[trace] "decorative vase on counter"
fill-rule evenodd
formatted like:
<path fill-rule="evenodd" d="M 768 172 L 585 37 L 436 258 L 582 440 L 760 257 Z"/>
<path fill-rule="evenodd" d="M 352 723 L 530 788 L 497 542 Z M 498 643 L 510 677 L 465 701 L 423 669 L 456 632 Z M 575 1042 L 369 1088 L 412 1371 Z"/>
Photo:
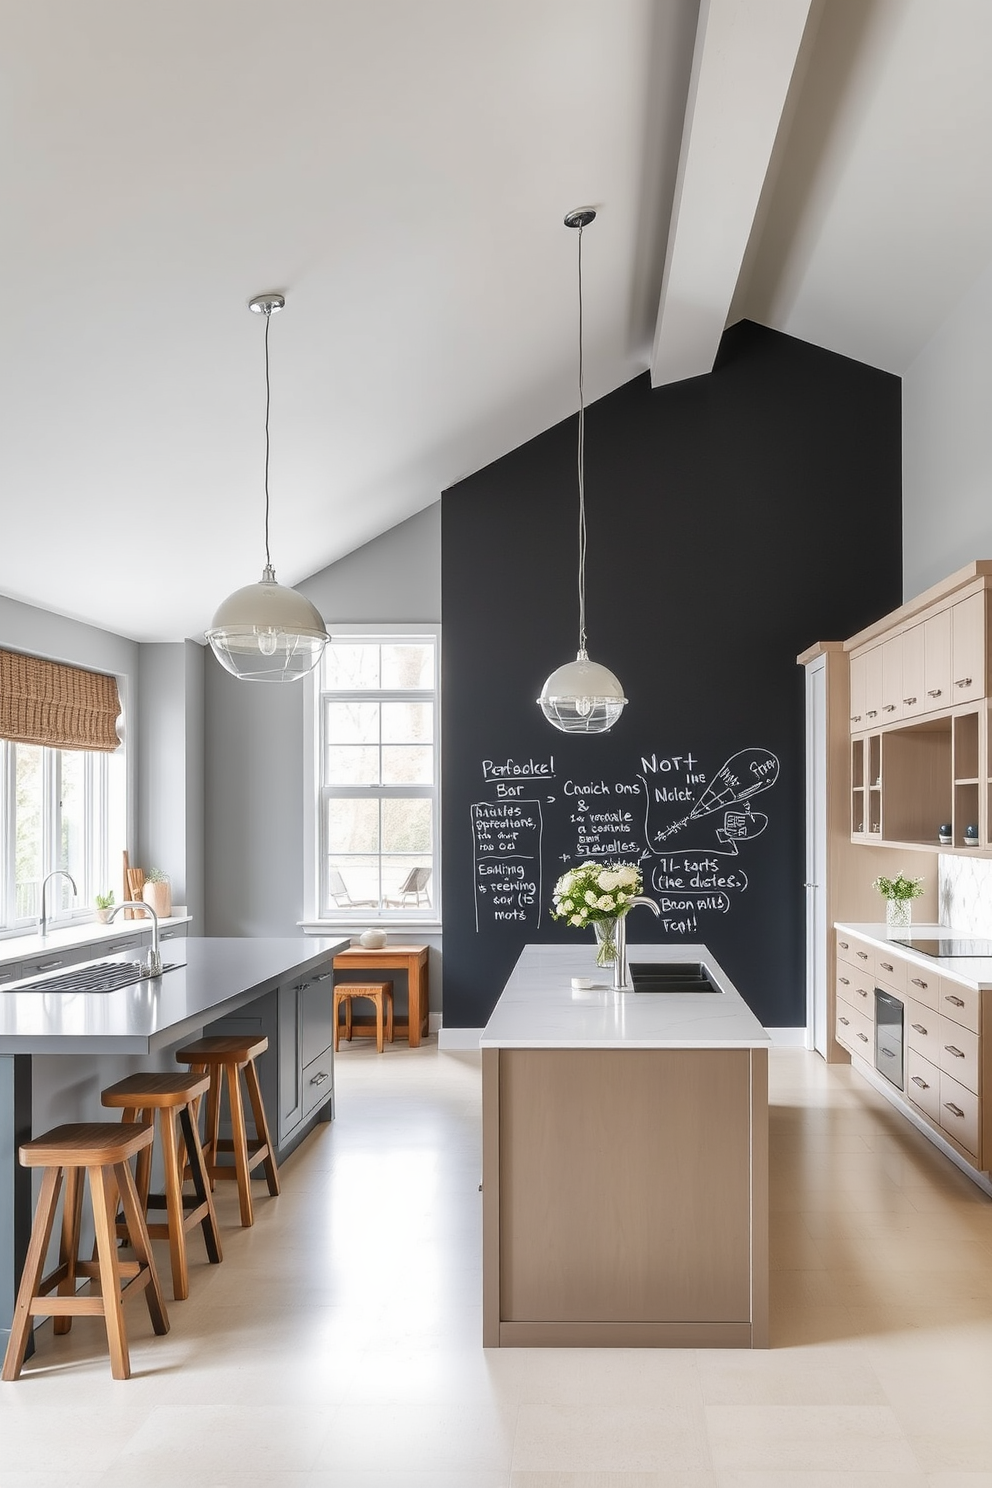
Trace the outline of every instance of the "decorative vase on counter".
<path fill-rule="evenodd" d="M 888 929 L 898 929 L 903 930 L 911 927 L 912 919 L 912 898 L 888 898 L 886 902 L 886 924 Z"/>
<path fill-rule="evenodd" d="M 150 905 L 160 919 L 171 917 L 172 912 L 171 883 L 166 877 L 159 880 L 152 880 L 146 879 L 143 885 L 141 896 L 144 903 Z"/>
<path fill-rule="evenodd" d="M 600 967 L 612 966 L 615 961 L 617 954 L 616 934 L 618 919 L 618 915 L 592 921 L 597 947 L 596 964 Z"/>
<path fill-rule="evenodd" d="M 385 947 L 387 942 L 387 936 L 384 930 L 377 928 L 368 928 L 359 937 L 360 946 L 369 949 L 381 949 Z"/>

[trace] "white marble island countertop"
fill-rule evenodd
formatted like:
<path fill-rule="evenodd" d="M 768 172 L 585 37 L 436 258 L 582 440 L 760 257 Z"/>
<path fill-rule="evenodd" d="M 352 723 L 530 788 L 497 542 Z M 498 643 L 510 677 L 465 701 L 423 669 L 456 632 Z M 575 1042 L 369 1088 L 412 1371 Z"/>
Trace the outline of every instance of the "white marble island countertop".
<path fill-rule="evenodd" d="M 532 945 L 525 946 L 480 1038 L 480 1048 L 756 1048 L 770 1045 L 770 1037 L 705 945 L 627 945 L 629 962 L 692 962 L 704 964 L 722 991 L 714 993 L 613 992 L 612 971 L 596 968 L 593 947 L 585 941 L 574 946 Z M 594 984 L 590 989 L 574 989 L 571 978 L 590 978 Z"/>
<path fill-rule="evenodd" d="M 304 976 L 322 964 L 330 975 L 329 958 L 347 946 L 347 940 L 301 936 L 294 938 L 199 938 L 170 941 L 163 949 L 163 962 L 176 964 L 159 976 L 139 981 L 113 991 L 57 992 L 33 990 L 47 977 L 35 977 L 0 988 L 0 1055 L 35 1054 L 146 1054 L 177 1040 L 268 992 L 288 977 Z M 141 961 L 141 951 L 99 956 L 99 962 Z M 71 974 L 93 963 L 88 962 L 66 969 Z"/>

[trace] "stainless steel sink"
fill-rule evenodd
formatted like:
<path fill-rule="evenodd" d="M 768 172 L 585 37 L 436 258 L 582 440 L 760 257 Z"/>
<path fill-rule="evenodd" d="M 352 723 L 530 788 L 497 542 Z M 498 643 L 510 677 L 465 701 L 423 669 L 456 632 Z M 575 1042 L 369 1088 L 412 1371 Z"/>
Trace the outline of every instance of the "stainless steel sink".
<path fill-rule="evenodd" d="M 50 993 L 110 992 L 151 977 L 152 973 L 140 962 L 106 961 L 81 965 L 52 976 L 32 979 L 22 983 L 8 984 L 2 991 Z M 183 963 L 165 963 L 162 968 L 163 973 Z"/>
<path fill-rule="evenodd" d="M 678 963 L 674 962 L 656 963 L 645 963 L 629 962 L 629 971 L 634 992 L 679 994 L 694 993 L 719 994 L 723 991 L 714 980 L 704 964 L 697 962 Z"/>

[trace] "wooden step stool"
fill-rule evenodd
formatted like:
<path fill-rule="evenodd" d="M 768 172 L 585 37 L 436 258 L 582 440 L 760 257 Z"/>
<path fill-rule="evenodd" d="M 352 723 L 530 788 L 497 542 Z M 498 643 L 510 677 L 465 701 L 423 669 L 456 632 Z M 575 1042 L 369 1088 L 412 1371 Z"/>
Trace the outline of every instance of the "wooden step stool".
<path fill-rule="evenodd" d="M 2 1371 L 3 1381 L 17 1380 L 23 1364 L 33 1316 L 53 1316 L 55 1334 L 68 1333 L 74 1315 L 102 1315 L 105 1320 L 113 1378 L 126 1380 L 131 1372 L 122 1305 L 123 1297 L 133 1289 L 143 1289 L 155 1333 L 168 1333 L 169 1323 L 129 1160 L 153 1144 L 153 1126 L 140 1124 L 96 1123 L 62 1125 L 20 1147 L 21 1165 L 45 1169 Z M 78 1257 L 84 1171 L 89 1182 L 96 1237 L 96 1260 L 86 1262 Z M 64 1177 L 65 1189 L 59 1264 L 46 1278 L 42 1274 Z M 122 1207 L 136 1261 L 120 1260 L 115 1227 L 119 1201 Z M 76 1295 L 76 1277 L 92 1277 L 98 1284 L 99 1294 Z M 57 1287 L 57 1296 L 47 1295 Z"/>
<path fill-rule="evenodd" d="M 268 1047 L 267 1037 L 229 1035 L 205 1037 L 176 1052 L 176 1060 L 190 1065 L 193 1074 L 209 1073 L 204 1155 L 211 1186 L 219 1179 L 234 1180 L 238 1183 L 241 1225 L 252 1226 L 254 1217 L 251 1189 L 251 1171 L 260 1164 L 264 1165 L 269 1194 L 278 1197 L 280 1186 L 277 1165 L 264 1109 L 255 1061 Z M 232 1129 L 232 1139 L 219 1138 L 221 1088 L 226 1078 Z M 244 1073 L 254 1122 L 255 1137 L 247 1137 L 239 1073 L 242 1069 Z M 234 1166 L 218 1164 L 218 1154 L 233 1153 Z"/>
<path fill-rule="evenodd" d="M 152 1147 L 144 1148 L 138 1156 L 136 1186 L 143 1215 L 151 1208 L 166 1208 L 166 1223 L 147 1224 L 149 1237 L 169 1240 L 174 1298 L 181 1301 L 189 1296 L 189 1280 L 186 1232 L 199 1223 L 210 1263 L 220 1263 L 223 1254 L 196 1118 L 200 1097 L 209 1090 L 210 1076 L 165 1072 L 151 1072 L 127 1077 L 101 1093 L 102 1105 L 121 1109 L 124 1124 L 139 1121 L 152 1124 L 157 1110 L 166 1190 L 164 1194 L 150 1194 Z M 190 1172 L 194 1195 L 183 1196 L 184 1171 Z M 118 1222 L 117 1236 L 128 1239 L 127 1224 Z M 182 1130 L 182 1143 L 177 1139 L 176 1114 Z"/>
<path fill-rule="evenodd" d="M 352 1012 L 352 999 L 357 998 L 369 999 L 374 1003 L 376 1014 L 376 1040 L 377 1052 L 381 1054 L 384 1048 L 383 1025 L 384 1002 L 386 1010 L 386 1035 L 388 1042 L 393 1043 L 394 1012 L 393 985 L 392 981 L 364 983 L 340 983 L 335 986 L 333 1000 L 334 1038 L 334 1051 L 338 1052 L 340 1035 L 339 1008 L 344 1003 L 345 1013 L 345 1040 L 351 1042 L 353 1033 Z"/>

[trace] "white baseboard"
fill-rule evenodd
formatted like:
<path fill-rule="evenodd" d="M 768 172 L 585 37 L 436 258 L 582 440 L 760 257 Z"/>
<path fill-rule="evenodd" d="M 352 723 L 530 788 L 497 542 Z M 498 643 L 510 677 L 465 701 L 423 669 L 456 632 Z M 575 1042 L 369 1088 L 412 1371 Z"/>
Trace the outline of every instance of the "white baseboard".
<path fill-rule="evenodd" d="M 442 1026 L 442 1014 L 439 1012 L 429 1012 L 429 1033 L 439 1032 Z"/>
<path fill-rule="evenodd" d="M 440 1026 L 438 1034 L 438 1047 L 440 1051 L 477 1051 L 479 1047 L 479 1040 L 483 1032 L 483 1028 L 447 1028 Z"/>
<path fill-rule="evenodd" d="M 788 1027 L 770 1027 L 766 1028 L 774 1046 L 781 1047 L 806 1047 L 806 1028 L 802 1026 Z"/>

